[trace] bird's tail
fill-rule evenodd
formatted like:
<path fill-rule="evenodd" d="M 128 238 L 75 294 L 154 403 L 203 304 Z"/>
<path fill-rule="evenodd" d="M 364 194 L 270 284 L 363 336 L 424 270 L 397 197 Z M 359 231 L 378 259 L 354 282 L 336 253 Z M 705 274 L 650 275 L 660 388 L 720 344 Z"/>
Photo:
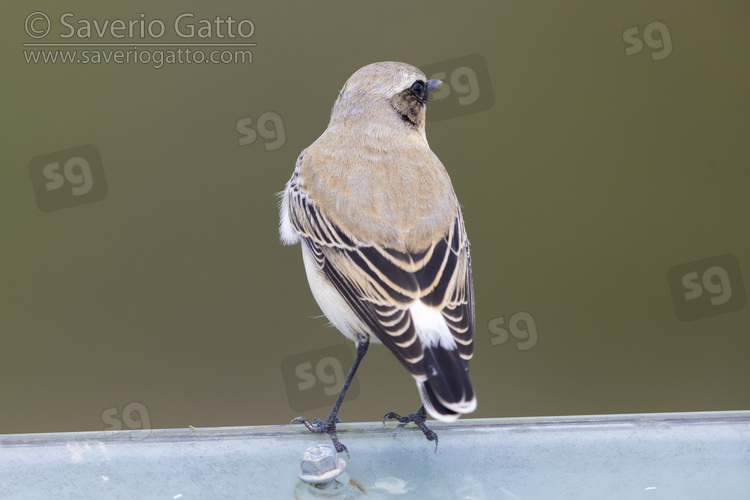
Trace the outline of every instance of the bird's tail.
<path fill-rule="evenodd" d="M 447 349 L 439 345 L 424 348 L 424 357 L 423 361 L 426 374 L 426 380 L 417 380 L 417 386 L 423 404 L 428 413 L 434 418 L 441 421 L 450 422 L 457 420 L 460 415 L 473 412 L 476 407 L 476 397 L 468 374 L 468 361 L 461 358 L 457 349 Z"/>

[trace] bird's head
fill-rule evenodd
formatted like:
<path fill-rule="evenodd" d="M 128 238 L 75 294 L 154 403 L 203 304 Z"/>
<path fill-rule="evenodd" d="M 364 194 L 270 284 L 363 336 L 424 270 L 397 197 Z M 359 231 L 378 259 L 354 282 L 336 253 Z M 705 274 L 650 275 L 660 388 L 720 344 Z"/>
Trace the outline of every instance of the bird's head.
<path fill-rule="evenodd" d="M 430 91 L 441 84 L 440 80 L 427 80 L 425 74 L 415 67 L 404 63 L 394 62 L 380 62 L 365 66 L 357 71 L 350 77 L 341 90 L 332 110 L 331 117 L 331 125 L 340 120 L 355 120 L 382 121 L 382 125 L 395 123 L 415 129 L 424 135 L 425 113 Z"/>

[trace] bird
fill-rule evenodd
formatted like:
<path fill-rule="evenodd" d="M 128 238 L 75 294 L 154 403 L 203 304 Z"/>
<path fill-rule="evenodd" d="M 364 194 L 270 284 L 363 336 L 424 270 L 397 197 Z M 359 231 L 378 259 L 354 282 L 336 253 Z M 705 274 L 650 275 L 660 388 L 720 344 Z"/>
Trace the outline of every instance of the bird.
<path fill-rule="evenodd" d="M 425 131 L 426 108 L 431 90 L 443 83 L 439 80 L 428 80 L 423 72 L 409 64 L 391 61 L 368 64 L 351 75 L 335 99 L 327 128 L 296 160 L 295 169 L 280 196 L 280 237 L 283 245 L 301 244 L 305 273 L 313 296 L 329 322 L 356 345 L 356 357 L 327 419 L 296 417 L 290 423 L 303 423 L 310 431 L 328 434 L 338 452 L 350 453 L 337 437 L 336 424 L 342 422 L 337 415 L 347 390 L 371 343 L 386 345 L 415 380 L 422 405 L 416 412 L 403 416 L 391 411 L 382 420 L 395 419 L 404 424 L 415 423 L 437 450 L 438 435 L 425 424 L 427 415 L 448 423 L 476 409 L 476 395 L 469 377 L 469 362 L 473 354 L 474 326 L 474 301 L 470 251 L 461 208 L 446 169 L 429 146 Z"/>

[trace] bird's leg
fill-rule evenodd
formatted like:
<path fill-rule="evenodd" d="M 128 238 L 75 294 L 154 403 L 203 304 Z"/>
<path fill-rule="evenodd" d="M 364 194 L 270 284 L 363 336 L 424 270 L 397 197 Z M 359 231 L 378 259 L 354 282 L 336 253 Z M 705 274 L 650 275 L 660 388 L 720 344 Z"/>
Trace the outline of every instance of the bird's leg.
<path fill-rule="evenodd" d="M 383 418 L 383 424 L 385 424 L 386 419 L 397 419 L 401 424 L 414 423 L 424 434 L 428 441 L 435 441 L 435 452 L 437 451 L 438 443 L 438 438 L 437 434 L 427 427 L 425 423 L 427 414 L 423 404 L 417 412 L 410 414 L 406 416 L 402 416 L 392 411 L 385 414 Z"/>
<path fill-rule="evenodd" d="M 315 417 L 311 424 L 306 417 L 300 416 L 293 419 L 290 423 L 301 422 L 311 431 L 317 433 L 326 433 L 330 437 L 337 452 L 346 452 L 348 458 L 349 456 L 348 449 L 339 441 L 336 429 L 336 424 L 342 421 L 336 416 L 343 401 L 348 388 L 360 363 L 365 355 L 369 345 L 369 339 L 366 338 L 357 342 L 357 350 L 356 357 L 344 382 L 341 390 L 326 420 L 322 420 Z"/>

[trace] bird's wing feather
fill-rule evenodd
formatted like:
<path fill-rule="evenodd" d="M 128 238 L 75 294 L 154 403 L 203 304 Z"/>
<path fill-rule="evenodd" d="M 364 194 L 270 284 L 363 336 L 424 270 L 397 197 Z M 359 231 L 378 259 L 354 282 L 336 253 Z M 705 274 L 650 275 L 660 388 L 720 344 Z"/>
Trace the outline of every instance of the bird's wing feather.
<path fill-rule="evenodd" d="M 417 300 L 441 312 L 455 341 L 461 357 L 466 360 L 470 359 L 473 351 L 473 301 L 469 246 L 460 212 L 444 237 L 434 242 L 425 251 L 415 252 L 366 244 L 343 232 L 333 224 L 298 185 L 297 178 L 294 174 L 287 190 L 289 220 L 309 250 L 321 272 L 325 275 L 358 317 L 380 341 L 387 345 L 417 380 L 424 378 L 423 347 L 415 329 L 408 307 Z"/>

